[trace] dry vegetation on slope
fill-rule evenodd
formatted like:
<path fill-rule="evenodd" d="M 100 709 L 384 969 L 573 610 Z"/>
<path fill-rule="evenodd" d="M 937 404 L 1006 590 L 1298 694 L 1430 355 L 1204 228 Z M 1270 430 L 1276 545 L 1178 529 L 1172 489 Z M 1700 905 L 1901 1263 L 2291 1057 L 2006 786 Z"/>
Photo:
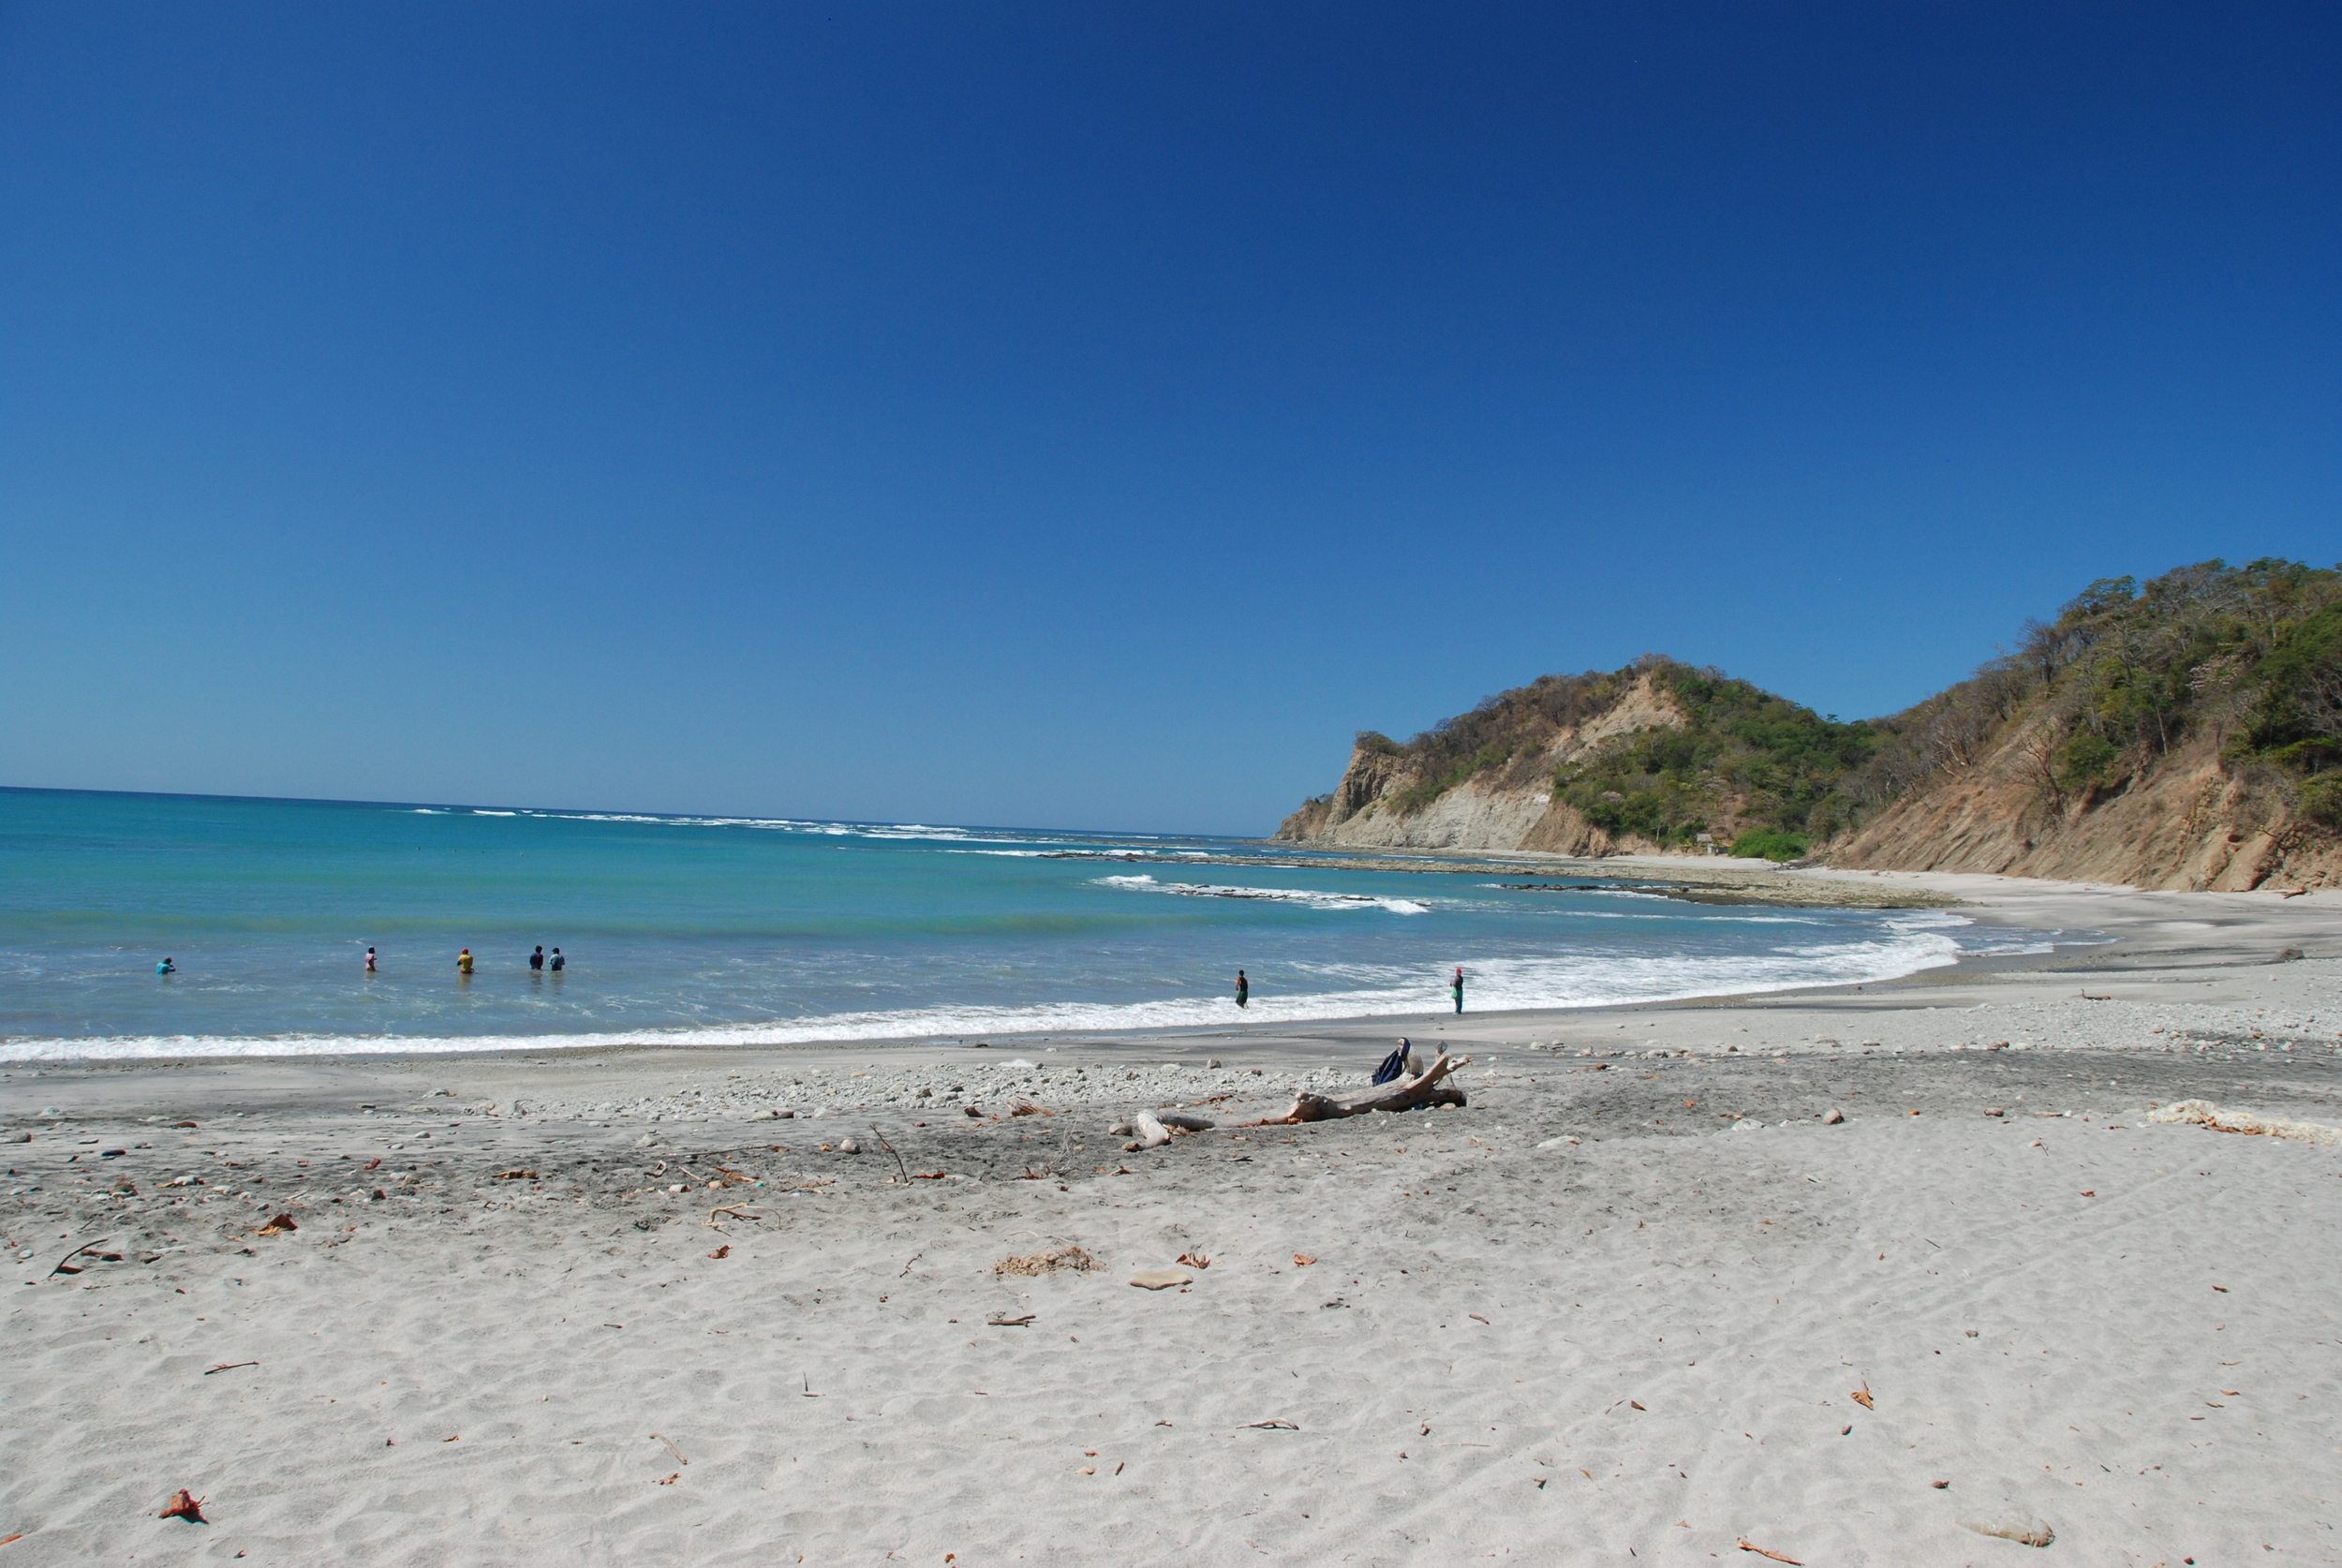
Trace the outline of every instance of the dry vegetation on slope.
<path fill-rule="evenodd" d="M 2127 578 L 2095 583 L 2051 621 L 2028 625 L 2019 647 L 1949 689 L 1890 718 L 1844 724 L 1718 673 L 1651 655 L 1622 671 L 1547 678 L 1499 695 L 1405 744 L 1362 732 L 1340 788 L 1289 817 L 1276 836 L 1290 841 L 1578 852 L 1688 848 L 1701 836 L 1781 859 L 1816 846 L 1833 863 L 1860 866 L 2002 871 L 2199 887 L 2253 886 L 2275 875 L 2316 885 L 2342 876 L 2342 571 L 2263 559 L 2237 569 L 2214 560 L 2139 584 Z"/>

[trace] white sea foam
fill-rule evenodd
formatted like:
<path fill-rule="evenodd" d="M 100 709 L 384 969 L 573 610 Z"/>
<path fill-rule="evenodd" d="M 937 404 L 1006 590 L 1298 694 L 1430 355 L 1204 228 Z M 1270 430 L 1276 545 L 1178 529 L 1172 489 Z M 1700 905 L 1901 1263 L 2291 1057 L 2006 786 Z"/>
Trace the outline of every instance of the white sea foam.
<path fill-rule="evenodd" d="M 1382 909 L 1394 913 L 1412 915 L 1430 912 L 1427 905 L 1409 899 L 1294 889 L 1245 887 L 1159 881 L 1149 874 L 1100 877 L 1098 884 L 1128 890 L 1180 895 L 1296 903 L 1313 909 L 1335 910 Z"/>

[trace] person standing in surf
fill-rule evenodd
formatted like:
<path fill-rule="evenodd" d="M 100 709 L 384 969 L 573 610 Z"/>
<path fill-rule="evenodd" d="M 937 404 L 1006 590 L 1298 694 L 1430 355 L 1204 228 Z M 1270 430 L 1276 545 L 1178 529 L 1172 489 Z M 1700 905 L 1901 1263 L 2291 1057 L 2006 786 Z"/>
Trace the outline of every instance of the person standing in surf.
<path fill-rule="evenodd" d="M 457 962 L 458 975 L 467 978 L 474 972 L 474 958 L 467 947 L 461 950 Z"/>
<path fill-rule="evenodd" d="M 538 945 L 528 959 L 528 967 L 533 971 L 541 971 L 545 964 L 544 947 Z"/>
<path fill-rule="evenodd" d="M 1249 983 L 1244 970 L 1240 969 L 1236 981 L 1236 1003 L 1240 1009 L 1249 1005 Z"/>
<path fill-rule="evenodd" d="M 1451 984 L 1451 989 L 1454 1004 L 1454 1012 L 1460 1015 L 1463 1011 L 1465 984 L 1463 971 L 1460 967 L 1456 967 Z"/>
<path fill-rule="evenodd" d="M 377 953 L 374 947 L 370 946 L 365 952 L 363 969 L 364 972 L 370 975 L 377 972 Z"/>

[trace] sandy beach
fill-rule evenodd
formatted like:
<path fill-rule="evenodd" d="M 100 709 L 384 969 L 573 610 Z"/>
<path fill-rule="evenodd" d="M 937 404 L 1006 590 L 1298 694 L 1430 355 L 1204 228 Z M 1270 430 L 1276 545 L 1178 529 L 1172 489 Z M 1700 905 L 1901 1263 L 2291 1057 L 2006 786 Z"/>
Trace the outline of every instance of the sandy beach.
<path fill-rule="evenodd" d="M 2341 1561 L 2342 1147 L 2146 1119 L 2177 1100 L 2342 1127 L 2342 893 L 2173 894 L 1980 877 L 1860 875 L 1860 884 L 1959 899 L 1978 918 L 2115 939 L 1855 987 L 1626 1008 L 935 1045 L 703 1049 L 16 1068 L 0 1079 L 12 1299 L 0 1526 L 19 1561 L 478 1563 L 1765 1561 L 1871 1565 L 2035 1561 L 2158 1564 Z M 1270 1127 L 1298 1087 L 1359 1086 L 1396 1035 L 1466 1057 L 1467 1108 Z M 1132 1110 L 1176 1104 L 1216 1126 L 1136 1154 L 1108 1126 Z M 204 1500 L 205 1525 L 155 1516 L 178 1487 Z M 1005 1260 L 1054 1254 L 1077 1267 L 996 1273 Z"/>

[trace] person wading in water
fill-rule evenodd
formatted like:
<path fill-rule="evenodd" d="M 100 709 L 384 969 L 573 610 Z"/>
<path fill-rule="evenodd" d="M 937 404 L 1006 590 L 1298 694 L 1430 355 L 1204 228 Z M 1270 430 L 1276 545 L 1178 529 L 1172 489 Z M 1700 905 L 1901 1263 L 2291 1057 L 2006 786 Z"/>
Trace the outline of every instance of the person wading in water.
<path fill-rule="evenodd" d="M 1455 1013 L 1460 1014 L 1463 1010 L 1465 983 L 1462 969 L 1459 966 L 1455 970 L 1451 984 Z"/>
<path fill-rule="evenodd" d="M 1244 971 L 1240 969 L 1238 975 L 1236 984 L 1236 1001 L 1239 1008 L 1247 1007 L 1249 999 L 1249 983 Z"/>

